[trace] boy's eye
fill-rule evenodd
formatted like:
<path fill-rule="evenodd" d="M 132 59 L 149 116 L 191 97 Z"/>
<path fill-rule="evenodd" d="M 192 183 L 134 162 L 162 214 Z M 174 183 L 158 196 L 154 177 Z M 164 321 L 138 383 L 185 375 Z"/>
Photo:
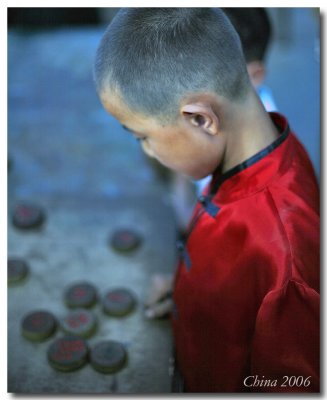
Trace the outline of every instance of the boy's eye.
<path fill-rule="evenodd" d="M 121 125 L 123 129 L 133 134 L 135 138 L 136 140 L 141 141 L 147 140 L 146 139 L 146 137 L 141 137 L 137 136 L 135 137 L 135 132 L 131 131 L 129 128 L 124 125 Z"/>
<path fill-rule="evenodd" d="M 123 129 L 129 132 L 133 132 L 131 130 L 124 125 L 121 125 Z"/>

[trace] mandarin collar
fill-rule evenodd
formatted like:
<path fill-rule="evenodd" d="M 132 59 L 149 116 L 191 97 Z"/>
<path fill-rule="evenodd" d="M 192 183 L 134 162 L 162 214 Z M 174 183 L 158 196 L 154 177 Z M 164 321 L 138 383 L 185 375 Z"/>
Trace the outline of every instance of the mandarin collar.
<path fill-rule="evenodd" d="M 240 199 L 251 195 L 263 189 L 271 181 L 288 169 L 291 161 L 293 146 L 289 146 L 294 136 L 289 134 L 290 132 L 289 126 L 286 118 L 279 113 L 271 112 L 269 114 L 279 133 L 278 138 L 268 146 L 264 148 L 254 155 L 222 174 L 219 170 L 216 170 L 211 181 L 209 189 L 209 193 L 213 201 L 220 204 Z"/>

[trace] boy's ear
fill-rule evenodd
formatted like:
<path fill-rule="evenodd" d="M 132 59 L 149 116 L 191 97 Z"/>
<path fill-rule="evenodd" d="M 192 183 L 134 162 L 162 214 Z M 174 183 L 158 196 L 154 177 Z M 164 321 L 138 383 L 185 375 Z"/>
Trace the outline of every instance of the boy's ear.
<path fill-rule="evenodd" d="M 266 72 L 264 64 L 260 61 L 252 61 L 247 64 L 247 68 L 248 72 L 252 85 L 256 88 L 262 84 L 265 78 Z"/>
<path fill-rule="evenodd" d="M 218 117 L 209 104 L 201 103 L 190 103 L 181 107 L 181 113 L 188 123 L 195 127 L 199 127 L 207 133 L 211 135 L 216 135 L 219 131 L 219 121 Z"/>

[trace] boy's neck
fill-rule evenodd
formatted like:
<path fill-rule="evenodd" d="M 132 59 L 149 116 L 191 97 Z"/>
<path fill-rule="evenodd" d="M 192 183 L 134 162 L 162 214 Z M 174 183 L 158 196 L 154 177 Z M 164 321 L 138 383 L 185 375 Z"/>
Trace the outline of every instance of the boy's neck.
<path fill-rule="evenodd" d="M 246 101 L 246 105 L 240 107 L 228 116 L 228 131 L 227 140 L 224 158 L 221 167 L 221 172 L 224 173 L 257 153 L 264 148 L 271 144 L 278 136 L 278 132 L 272 121 L 255 92 L 253 92 Z"/>

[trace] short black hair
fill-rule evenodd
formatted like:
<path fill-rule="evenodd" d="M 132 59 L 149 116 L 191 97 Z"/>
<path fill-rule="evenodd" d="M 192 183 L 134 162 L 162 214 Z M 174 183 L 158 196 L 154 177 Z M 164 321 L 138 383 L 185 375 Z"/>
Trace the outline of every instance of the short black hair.
<path fill-rule="evenodd" d="M 223 10 L 229 18 L 240 37 L 245 57 L 247 63 L 254 61 L 264 61 L 269 43 L 271 38 L 272 30 L 270 20 L 267 11 L 263 8 L 223 8 Z"/>
<path fill-rule="evenodd" d="M 250 85 L 240 41 L 235 29 L 221 10 L 209 8 L 123 8 L 117 14 L 105 32 L 97 51 L 94 72 L 96 86 L 99 93 L 106 87 L 122 94 L 124 101 L 131 109 L 166 120 L 171 120 L 177 118 L 180 102 L 185 95 L 202 91 L 215 93 L 234 101 L 243 99 Z"/>

